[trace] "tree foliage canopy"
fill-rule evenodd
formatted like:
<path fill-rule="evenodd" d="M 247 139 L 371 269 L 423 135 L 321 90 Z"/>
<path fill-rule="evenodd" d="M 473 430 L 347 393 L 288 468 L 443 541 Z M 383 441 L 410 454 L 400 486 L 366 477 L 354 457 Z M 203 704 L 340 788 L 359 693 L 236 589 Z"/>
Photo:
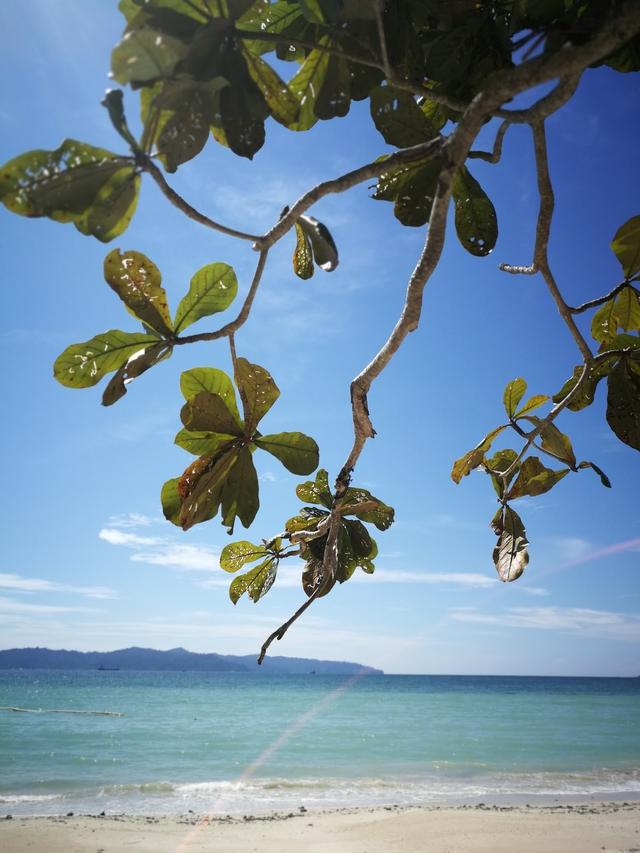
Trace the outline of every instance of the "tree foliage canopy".
<path fill-rule="evenodd" d="M 244 593 L 256 602 L 271 589 L 281 560 L 295 555 L 303 560 L 302 587 L 307 598 L 297 612 L 264 643 L 260 658 L 311 603 L 360 570 L 372 574 L 378 549 L 369 527 L 384 531 L 392 524 L 395 510 L 351 480 L 365 441 L 375 435 L 367 405 L 368 390 L 421 318 L 423 288 L 440 260 L 450 204 L 458 240 L 471 255 L 487 256 L 496 244 L 499 225 L 494 206 L 474 174 L 473 160 L 499 164 L 504 137 L 515 123 L 528 125 L 533 137 L 540 203 L 531 265 L 500 265 L 507 274 L 540 274 L 580 355 L 562 387 L 528 396 L 524 378 L 510 380 L 503 392 L 504 418 L 453 464 L 451 476 L 457 484 L 475 468 L 486 472 L 499 504 L 491 524 L 498 540 L 492 556 L 500 579 L 513 582 L 530 560 L 525 526 L 512 503 L 546 493 L 567 476 L 590 468 L 608 488 L 607 475 L 591 460 L 578 461 L 570 439 L 554 423 L 562 410 L 577 412 L 592 404 L 598 383 L 607 382 L 606 422 L 621 442 L 640 451 L 640 214 L 621 224 L 610 245 L 620 263 L 620 278 L 605 295 L 576 307 L 566 304 L 546 255 L 555 204 L 547 159 L 546 119 L 570 100 L 585 69 L 603 64 L 625 74 L 640 67 L 640 3 L 636 0 L 500 0 L 492 3 L 454 0 L 120 0 L 125 32 L 110 56 L 113 79 L 139 93 L 142 133 L 134 136 L 126 119 L 122 89 L 108 91 L 102 103 L 123 143 L 121 154 L 68 138 L 54 151 L 34 150 L 17 156 L 0 168 L 0 201 L 15 214 L 71 223 L 81 232 L 107 244 L 125 232 L 136 211 L 141 178 L 148 175 L 186 216 L 224 235 L 251 243 L 258 254 L 255 273 L 236 316 L 211 331 L 184 335 L 192 324 L 230 310 L 240 290 L 234 269 L 217 261 L 195 271 L 175 312 L 170 309 L 158 266 L 141 252 L 112 249 L 104 260 L 104 278 L 129 314 L 130 330 L 112 329 L 67 347 L 54 364 L 55 379 L 71 388 L 91 387 L 110 375 L 101 400 L 108 407 L 124 397 L 131 382 L 188 343 L 226 338 L 231 349 L 233 377 L 215 367 L 188 369 L 179 380 L 185 402 L 175 443 L 197 458 L 161 488 L 165 518 L 184 529 L 217 517 L 231 534 L 237 521 L 249 528 L 259 507 L 259 485 L 252 455 L 258 450 L 272 454 L 292 475 L 316 477 L 296 487 L 303 508 L 259 544 L 237 540 L 222 551 L 221 568 L 236 575 L 228 591 L 234 604 Z M 328 227 L 307 212 L 318 199 L 375 179 L 372 199 L 390 202 L 401 226 L 426 227 L 424 248 L 408 284 L 404 308 L 385 344 L 351 385 L 354 443 L 332 487 L 314 439 L 296 430 L 264 435 L 258 427 L 281 393 L 268 370 L 236 354 L 235 336 L 250 314 L 272 246 L 293 231 L 293 273 L 303 279 L 338 266 L 338 250 Z M 369 100 L 371 118 L 383 141 L 397 150 L 310 189 L 264 235 L 235 230 L 208 217 L 175 192 L 165 177 L 202 153 L 209 139 L 250 160 L 264 144 L 268 117 L 292 131 L 307 131 L 317 123 L 346 116 L 352 101 Z M 511 107 L 513 98 L 546 82 L 552 88 L 525 110 Z M 473 148 L 480 130 L 495 120 L 495 144 L 490 152 Z M 580 330 L 574 317 L 592 311 L 591 341 Z M 497 437 L 512 437 L 515 447 L 492 448 Z"/>

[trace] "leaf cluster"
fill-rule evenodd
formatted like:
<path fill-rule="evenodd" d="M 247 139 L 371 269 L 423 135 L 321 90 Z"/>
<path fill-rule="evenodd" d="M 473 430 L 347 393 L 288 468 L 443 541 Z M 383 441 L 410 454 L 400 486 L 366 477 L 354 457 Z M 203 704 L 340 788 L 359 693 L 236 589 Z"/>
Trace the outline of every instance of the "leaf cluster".
<path fill-rule="evenodd" d="M 287 432 L 264 435 L 256 428 L 281 393 L 271 376 L 263 367 L 239 357 L 235 362 L 235 380 L 241 401 L 243 417 L 240 417 L 233 383 L 227 374 L 215 368 L 197 368 L 184 372 L 181 377 L 181 389 L 186 401 L 181 412 L 183 427 L 175 438 L 176 444 L 199 457 L 179 476 L 167 481 L 163 487 L 161 496 L 164 516 L 184 530 L 220 514 L 223 523 L 231 534 L 237 517 L 246 528 L 251 525 L 259 508 L 258 479 L 252 456 L 256 449 L 261 449 L 276 457 L 290 472 L 300 475 L 311 473 L 318 465 L 319 453 L 316 441 L 301 432 Z"/>

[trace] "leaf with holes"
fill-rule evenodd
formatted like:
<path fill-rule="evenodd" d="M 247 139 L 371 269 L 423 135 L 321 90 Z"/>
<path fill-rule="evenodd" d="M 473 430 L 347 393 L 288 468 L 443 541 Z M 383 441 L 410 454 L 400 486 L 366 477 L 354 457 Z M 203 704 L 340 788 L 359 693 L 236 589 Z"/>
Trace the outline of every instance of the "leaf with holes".
<path fill-rule="evenodd" d="M 328 509 L 331 509 L 333 500 L 331 491 L 328 484 L 328 472 L 324 469 L 319 469 L 316 474 L 315 481 L 309 481 L 299 484 L 296 488 L 296 494 L 299 499 L 307 503 L 324 506 Z"/>
<path fill-rule="evenodd" d="M 216 394 L 206 391 L 202 391 L 186 402 L 181 411 L 181 419 L 185 428 L 192 432 L 204 431 L 239 437 L 243 435 L 243 429 L 237 422 L 233 414 L 227 406 L 223 398 Z"/>
<path fill-rule="evenodd" d="M 158 343 L 159 339 L 155 336 L 143 333 L 126 333 L 119 330 L 111 330 L 96 336 L 87 342 L 71 345 L 54 362 L 54 378 L 64 386 L 74 388 L 86 388 L 97 384 L 106 374 L 117 370 L 125 364 L 135 355 Z"/>
<path fill-rule="evenodd" d="M 388 85 L 376 87 L 370 94 L 370 105 L 371 115 L 375 125 L 387 143 L 402 148 L 420 144 L 437 136 L 438 132 L 428 119 L 412 94 Z"/>
<path fill-rule="evenodd" d="M 104 263 L 104 276 L 107 283 L 125 304 L 130 313 L 161 335 L 169 337 L 173 335 L 173 327 L 165 290 L 161 285 L 161 273 L 155 264 L 141 252 L 129 251 L 122 253 L 116 248 L 106 256 Z"/>
<path fill-rule="evenodd" d="M 508 505 L 498 510 L 491 523 L 492 528 L 498 537 L 498 542 L 493 551 L 493 560 L 500 579 L 504 582 L 512 582 L 521 576 L 529 560 L 528 545 L 525 528 L 518 514 Z"/>
<path fill-rule="evenodd" d="M 108 383 L 102 397 L 102 403 L 105 407 L 115 403 L 127 393 L 127 385 L 159 362 L 171 356 L 173 348 L 162 343 L 151 346 L 146 349 L 135 354 L 120 368 Z"/>
<path fill-rule="evenodd" d="M 81 233 L 94 236 L 102 242 L 108 242 L 126 229 L 135 210 L 140 182 L 136 174 L 132 160 L 72 139 L 67 139 L 56 149 L 30 151 L 11 160 L 0 168 L 0 200 L 11 212 L 27 217 L 47 217 L 58 222 L 72 222 Z"/>
<path fill-rule="evenodd" d="M 112 52 L 111 59 L 112 76 L 121 84 L 129 83 L 134 89 L 149 84 L 156 80 L 171 77 L 178 63 L 188 55 L 188 45 L 180 39 L 165 34 L 151 28 L 128 30 Z"/>
<path fill-rule="evenodd" d="M 280 393 L 278 388 L 271 376 L 266 369 L 256 364 L 252 364 L 243 358 L 238 358 L 236 380 L 243 406 L 246 435 L 252 435 L 256 427 L 278 398 Z"/>
<path fill-rule="evenodd" d="M 254 562 L 267 556 L 269 552 L 262 545 L 256 545 L 247 541 L 240 541 L 231 543 L 223 548 L 220 558 L 220 565 L 222 569 L 228 572 L 233 573 L 237 571 L 247 563 Z"/>
<path fill-rule="evenodd" d="M 270 590 L 276 578 L 279 561 L 273 557 L 269 557 L 260 564 L 242 575 L 235 578 L 229 586 L 229 597 L 235 605 L 243 594 L 247 593 L 255 604 Z"/>
<path fill-rule="evenodd" d="M 455 223 L 458 237 L 464 248 L 475 256 L 487 256 L 495 246 L 498 235 L 497 218 L 493 204 L 480 185 L 464 166 L 455 173 L 453 184 L 453 193 L 455 208 Z"/>

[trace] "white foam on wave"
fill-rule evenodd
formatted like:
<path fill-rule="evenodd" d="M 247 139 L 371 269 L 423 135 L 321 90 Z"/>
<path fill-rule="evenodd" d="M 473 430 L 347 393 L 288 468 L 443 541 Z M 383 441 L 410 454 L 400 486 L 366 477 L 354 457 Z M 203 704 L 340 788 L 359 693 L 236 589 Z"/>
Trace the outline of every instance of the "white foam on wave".
<path fill-rule="evenodd" d="M 619 770 L 603 769 L 598 771 L 579 773 L 557 773 L 547 772 L 520 774 L 501 772 L 487 773 L 464 779 L 433 776 L 393 778 L 255 778 L 243 781 L 223 780 L 188 782 L 159 781 L 110 785 L 81 793 L 5 795 L 0 801 L 11 805 L 13 814 L 60 814 L 72 809 L 77 813 L 122 812 L 134 814 L 182 813 L 191 810 L 198 814 L 230 814 L 287 811 L 301 807 L 321 808 L 396 805 L 451 805 L 461 803 L 511 800 L 521 802 L 549 799 L 606 799 L 619 797 L 640 798 L 640 769 Z"/>

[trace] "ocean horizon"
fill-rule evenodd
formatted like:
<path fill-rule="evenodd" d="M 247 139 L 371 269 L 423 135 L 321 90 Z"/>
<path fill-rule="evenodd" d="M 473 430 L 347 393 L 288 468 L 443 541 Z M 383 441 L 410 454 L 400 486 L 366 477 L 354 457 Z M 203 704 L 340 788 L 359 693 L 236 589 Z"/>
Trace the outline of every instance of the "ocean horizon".
<path fill-rule="evenodd" d="M 16 815 L 123 813 L 134 814 L 185 813 L 232 814 L 319 808 L 385 805 L 435 805 L 640 798 L 640 678 L 513 676 L 441 676 L 360 674 L 348 676 L 146 671 L 0 670 L 0 706 L 28 711 L 0 710 L 0 812 Z"/>

